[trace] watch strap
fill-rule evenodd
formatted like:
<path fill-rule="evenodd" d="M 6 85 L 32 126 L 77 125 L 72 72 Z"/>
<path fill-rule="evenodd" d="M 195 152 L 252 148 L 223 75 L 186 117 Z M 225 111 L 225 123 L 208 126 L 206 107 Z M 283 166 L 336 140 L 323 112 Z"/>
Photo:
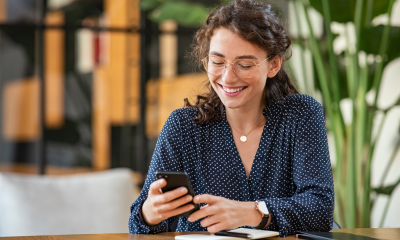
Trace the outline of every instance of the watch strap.
<path fill-rule="evenodd" d="M 259 225 L 254 228 L 260 229 L 264 229 L 270 225 L 271 221 L 271 215 L 270 213 L 266 214 L 261 211 L 258 206 L 259 201 L 254 202 L 256 203 L 256 209 L 260 212 L 262 216 L 262 220 Z"/>
<path fill-rule="evenodd" d="M 254 228 L 260 229 L 264 229 L 270 225 L 271 219 L 271 214 L 265 214 L 262 218 L 262 220 L 259 225 Z"/>

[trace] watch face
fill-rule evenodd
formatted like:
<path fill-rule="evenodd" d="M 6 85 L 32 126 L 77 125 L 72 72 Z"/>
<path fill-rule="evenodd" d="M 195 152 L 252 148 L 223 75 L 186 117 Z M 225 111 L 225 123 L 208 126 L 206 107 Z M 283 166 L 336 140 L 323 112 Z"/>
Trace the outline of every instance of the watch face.
<path fill-rule="evenodd" d="M 265 214 L 269 214 L 269 212 L 265 202 L 264 201 L 260 201 L 259 203 L 258 201 L 258 209 Z"/>

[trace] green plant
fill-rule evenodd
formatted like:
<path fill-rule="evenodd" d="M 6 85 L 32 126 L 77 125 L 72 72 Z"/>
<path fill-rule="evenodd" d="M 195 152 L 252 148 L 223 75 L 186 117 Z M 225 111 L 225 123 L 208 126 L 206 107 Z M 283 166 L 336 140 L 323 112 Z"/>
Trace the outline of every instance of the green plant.
<path fill-rule="evenodd" d="M 307 37 L 294 39 L 294 43 L 298 44 L 303 51 L 310 50 L 313 58 L 313 63 L 316 74 L 314 86 L 321 92 L 326 113 L 327 130 L 333 135 L 336 160 L 333 169 L 335 184 L 335 220 L 345 228 L 370 227 L 370 215 L 374 200 L 378 194 L 384 194 L 391 198 L 393 191 L 400 183 L 400 179 L 395 183 L 389 186 L 384 186 L 385 178 L 400 148 L 400 137 L 395 147 L 378 188 L 371 188 L 371 165 L 373 154 L 388 112 L 395 107 L 400 105 L 400 98 L 391 106 L 385 109 L 379 109 L 377 105 L 383 70 L 389 63 L 400 56 L 400 28 L 389 25 L 395 0 L 291 0 L 295 7 L 296 27 L 301 30 L 300 12 L 306 19 L 306 27 L 309 33 Z M 161 21 L 171 19 L 182 25 L 199 26 L 204 20 L 207 15 L 206 7 L 186 1 L 168 0 L 142 0 L 142 7 L 147 10 L 152 11 L 151 18 L 155 21 Z M 335 53 L 333 44 L 335 36 L 331 29 L 331 22 L 345 23 L 346 33 L 353 30 L 349 27 L 354 25 L 355 45 L 351 42 L 346 34 L 347 48 L 339 53 Z M 325 33 L 318 38 L 314 33 L 309 14 L 309 8 L 314 8 L 322 15 L 324 20 Z M 351 123 L 345 123 L 339 103 L 344 99 L 350 100 L 352 104 Z M 376 26 L 372 25 L 372 20 L 377 16 L 385 13 L 388 17 L 388 24 Z M 372 134 L 374 118 L 379 113 L 383 115 L 376 135 Z M 385 218 L 390 201 L 389 199 L 382 215 L 381 226 Z M 367 92 L 374 94 L 372 103 L 368 103 L 366 99 Z M 315 90 L 306 84 L 305 91 L 310 93 Z M 184 18 L 189 12 L 197 18 Z M 301 62 L 304 74 L 306 59 Z"/>
<path fill-rule="evenodd" d="M 172 20 L 176 21 L 179 25 L 192 27 L 196 27 L 201 26 L 208 14 L 206 9 L 204 5 L 182 0 L 142 0 L 140 3 L 141 10 L 142 9 L 150 12 L 149 17 L 152 21 L 161 22 L 167 20 Z"/>
<path fill-rule="evenodd" d="M 370 226 L 370 215 L 373 202 L 372 194 L 386 194 L 390 198 L 393 191 L 400 181 L 390 186 L 383 186 L 384 180 L 400 146 L 400 141 L 395 148 L 391 158 L 378 188 L 371 188 L 371 163 L 377 140 L 380 135 L 385 118 L 388 112 L 396 106 L 400 106 L 400 99 L 387 109 L 379 109 L 377 105 L 383 70 L 388 63 L 400 56 L 400 28 L 391 26 L 390 22 L 393 4 L 395 0 L 339 0 L 335 1 L 323 0 L 294 0 L 297 11 L 302 11 L 306 19 L 309 34 L 308 38 L 298 40 L 303 49 L 307 48 L 311 51 L 317 77 L 316 77 L 326 110 L 327 128 L 334 138 L 336 164 L 333 168 L 335 183 L 335 218 L 342 226 L 349 228 Z M 343 52 L 335 53 L 333 47 L 334 35 L 331 29 L 332 21 L 345 24 L 345 28 L 354 25 L 355 45 L 346 36 L 347 46 Z M 312 7 L 321 13 L 324 19 L 326 34 L 317 39 L 312 28 L 308 9 Z M 345 98 L 352 102 L 351 122 L 345 124 L 339 104 Z M 389 21 L 386 25 L 372 26 L 373 17 L 386 13 Z M 384 116 L 380 123 L 377 136 L 372 135 L 374 117 L 380 112 Z M 369 91 L 375 95 L 372 103 L 368 103 L 366 96 Z M 385 217 L 389 201 L 382 216 L 381 225 Z M 346 28 L 346 32 L 352 30 Z"/>

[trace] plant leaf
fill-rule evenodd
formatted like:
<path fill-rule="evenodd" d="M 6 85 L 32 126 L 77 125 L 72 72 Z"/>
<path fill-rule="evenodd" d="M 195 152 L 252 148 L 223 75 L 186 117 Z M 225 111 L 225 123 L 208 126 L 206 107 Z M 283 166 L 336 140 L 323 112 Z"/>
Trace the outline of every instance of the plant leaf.
<path fill-rule="evenodd" d="M 374 188 L 371 190 L 377 193 L 377 194 L 381 194 L 390 196 L 394 190 L 400 183 L 400 177 L 397 182 L 391 185 L 379 188 Z"/>
<path fill-rule="evenodd" d="M 192 3 L 182 2 L 174 2 L 166 2 L 156 9 L 150 14 L 150 19 L 156 22 L 161 22 L 167 20 L 172 20 L 176 21 L 179 25 L 191 27 L 196 27 L 201 26 L 207 17 L 208 13 L 205 7 L 201 5 Z"/>
<path fill-rule="evenodd" d="M 384 29 L 385 25 L 378 25 L 380 26 L 372 27 L 367 29 L 363 29 L 361 33 L 360 50 L 373 54 L 378 55 L 379 53 L 379 49 L 381 42 L 382 36 Z M 385 64 L 399 57 L 400 57 L 400 27 L 395 27 L 391 26 L 390 29 L 389 43 L 387 57 Z"/>
<path fill-rule="evenodd" d="M 163 3 L 159 0 L 141 0 L 140 3 L 140 8 L 143 10 L 152 10 L 160 6 Z"/>
<path fill-rule="evenodd" d="M 331 16 L 331 20 L 342 23 L 353 22 L 355 18 L 356 0 L 336 0 L 334 1 L 329 1 L 329 5 Z M 378 15 L 386 13 L 390 4 L 390 0 L 374 0 L 373 3 L 371 15 L 371 20 Z M 323 15 L 323 9 L 321 0 L 309 0 L 311 6 L 315 8 L 319 12 Z M 361 23 L 364 25 L 366 22 L 367 14 L 368 10 L 367 1 L 364 1 L 362 13 Z"/>
<path fill-rule="evenodd" d="M 395 105 L 400 105 L 400 97 L 399 97 Z"/>

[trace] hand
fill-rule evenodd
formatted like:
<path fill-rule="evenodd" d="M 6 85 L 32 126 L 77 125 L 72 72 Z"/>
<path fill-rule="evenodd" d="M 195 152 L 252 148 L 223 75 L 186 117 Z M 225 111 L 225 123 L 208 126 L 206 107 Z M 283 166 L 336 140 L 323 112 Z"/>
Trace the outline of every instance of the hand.
<path fill-rule="evenodd" d="M 147 199 L 144 203 L 142 207 L 142 213 L 145 220 L 149 225 L 155 225 L 169 218 L 180 214 L 188 211 L 194 208 L 194 204 L 185 204 L 192 200 L 192 196 L 186 195 L 189 191 L 184 187 L 179 188 L 162 194 L 161 190 L 167 183 L 165 179 L 161 179 L 153 182 L 150 186 Z"/>
<path fill-rule="evenodd" d="M 193 222 L 198 220 L 204 218 L 200 223 L 202 227 L 206 227 L 210 233 L 214 233 L 222 230 L 235 229 L 242 226 L 258 226 L 262 219 L 261 214 L 255 208 L 255 202 L 243 202 L 231 200 L 221 197 L 211 195 L 207 194 L 203 194 L 194 197 L 194 203 L 206 203 L 207 205 L 199 210 L 193 213 L 189 216 L 188 221 Z"/>

